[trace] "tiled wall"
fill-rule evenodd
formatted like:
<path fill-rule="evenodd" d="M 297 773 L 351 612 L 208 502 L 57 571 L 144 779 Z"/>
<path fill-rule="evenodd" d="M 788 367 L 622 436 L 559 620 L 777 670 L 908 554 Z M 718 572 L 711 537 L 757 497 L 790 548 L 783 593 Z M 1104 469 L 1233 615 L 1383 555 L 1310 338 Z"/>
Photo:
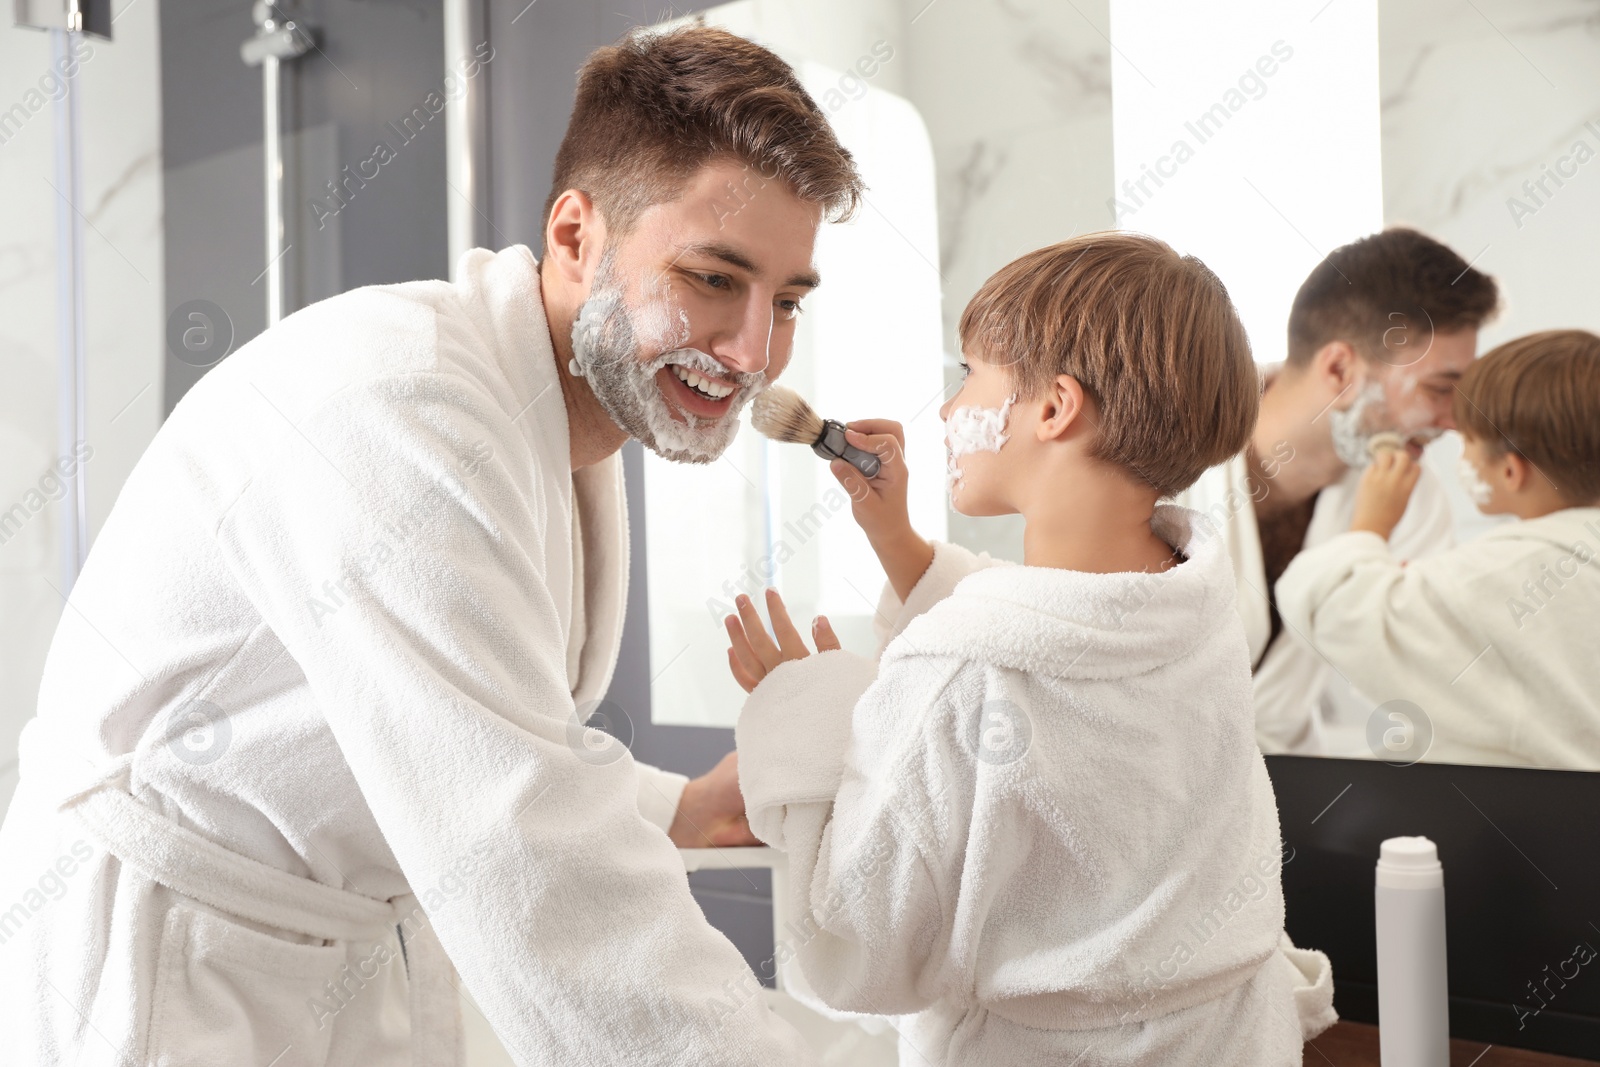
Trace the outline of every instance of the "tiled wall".
<path fill-rule="evenodd" d="M 8 803 L 16 782 L 16 738 L 22 724 L 32 715 L 44 658 L 60 611 L 58 548 L 61 510 L 46 471 L 58 458 L 56 413 L 57 365 L 56 211 L 61 198 L 54 185 L 54 106 L 49 95 L 75 94 L 81 123 L 81 195 L 74 207 L 84 221 L 84 273 L 87 301 L 88 410 L 86 443 L 93 453 L 84 465 L 91 536 L 105 518 L 126 476 L 157 428 L 161 412 L 163 215 L 161 210 L 158 0 L 116 4 L 113 42 L 86 38 L 87 49 L 71 77 L 54 82 L 50 37 L 39 31 L 0 26 L 0 201 L 5 204 L 0 253 L 0 512 L 13 516 L 0 524 L 0 811 Z"/>

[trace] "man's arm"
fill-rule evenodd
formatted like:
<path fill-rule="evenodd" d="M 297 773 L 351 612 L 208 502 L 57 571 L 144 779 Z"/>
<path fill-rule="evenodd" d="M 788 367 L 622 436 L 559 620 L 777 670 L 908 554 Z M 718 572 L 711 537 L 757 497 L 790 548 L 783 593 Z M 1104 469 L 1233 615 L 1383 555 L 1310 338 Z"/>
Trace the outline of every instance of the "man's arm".
<path fill-rule="evenodd" d="M 302 669 L 390 849 L 453 963 L 500 1036 L 522 1062 L 609 1063 L 675 1060 L 712 1064 L 809 1062 L 803 1042 L 756 997 L 729 998 L 754 980 L 733 946 L 704 922 L 669 841 L 640 815 L 638 771 L 621 745 L 599 746 L 577 720 L 565 671 L 565 642 L 547 576 L 566 556 L 549 545 L 540 479 L 568 477 L 543 468 L 511 421 L 489 398 L 447 375 L 413 375 L 350 387 L 308 412 L 285 405 L 284 433 L 258 448 L 265 461 L 217 529 L 222 548 L 243 588 Z M 494 457 L 464 476 L 456 458 L 486 446 Z M 439 893 L 464 871 L 474 872 L 464 894 Z"/>

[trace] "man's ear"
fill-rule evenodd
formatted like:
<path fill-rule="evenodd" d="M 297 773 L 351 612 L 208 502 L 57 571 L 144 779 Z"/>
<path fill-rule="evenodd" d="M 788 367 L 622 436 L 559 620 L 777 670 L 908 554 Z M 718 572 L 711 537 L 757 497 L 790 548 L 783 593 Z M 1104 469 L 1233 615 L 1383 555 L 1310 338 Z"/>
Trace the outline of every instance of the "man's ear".
<path fill-rule="evenodd" d="M 1332 396 L 1344 396 L 1359 385 L 1366 373 L 1363 359 L 1349 342 L 1341 340 L 1329 341 L 1319 349 L 1313 358 L 1311 368 L 1318 379 Z"/>
<path fill-rule="evenodd" d="M 586 284 L 598 262 L 600 253 L 604 246 L 605 230 L 604 221 L 588 196 L 577 189 L 567 189 L 558 197 L 552 207 L 545 231 L 545 259 L 566 281 L 575 286 Z"/>
<path fill-rule="evenodd" d="M 1080 382 L 1072 375 L 1060 374 L 1047 387 L 1044 395 L 1037 435 L 1040 441 L 1058 440 L 1064 437 L 1071 428 L 1087 416 L 1084 411 L 1085 395 Z"/>

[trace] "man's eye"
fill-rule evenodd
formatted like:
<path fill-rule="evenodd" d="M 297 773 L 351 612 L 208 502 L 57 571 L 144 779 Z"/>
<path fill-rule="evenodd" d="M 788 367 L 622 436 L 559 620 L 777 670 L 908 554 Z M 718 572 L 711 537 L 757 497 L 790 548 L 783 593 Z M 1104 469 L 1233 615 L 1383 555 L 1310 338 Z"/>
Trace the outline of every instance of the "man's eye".
<path fill-rule="evenodd" d="M 777 301 L 778 308 L 784 312 L 787 318 L 792 318 L 804 312 L 800 300 L 786 300 Z"/>
<path fill-rule="evenodd" d="M 730 284 L 729 280 L 726 276 L 714 274 L 703 274 L 699 276 L 700 280 L 710 287 L 716 289 L 722 289 L 727 288 Z"/>

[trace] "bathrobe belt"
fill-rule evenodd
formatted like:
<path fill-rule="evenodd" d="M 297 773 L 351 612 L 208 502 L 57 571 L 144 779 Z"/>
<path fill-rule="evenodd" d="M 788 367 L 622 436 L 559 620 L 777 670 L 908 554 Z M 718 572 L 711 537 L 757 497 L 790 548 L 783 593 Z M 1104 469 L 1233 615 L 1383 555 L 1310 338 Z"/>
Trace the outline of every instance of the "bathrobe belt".
<path fill-rule="evenodd" d="M 114 761 L 98 781 L 76 789 L 59 807 L 75 816 L 97 843 L 129 867 L 173 891 L 229 914 L 315 939 L 375 943 L 386 941 L 403 922 L 408 979 L 414 1067 L 461 1067 L 462 1039 L 454 970 L 413 893 L 383 901 L 300 877 L 237 853 L 143 805 L 127 791 L 131 753 Z"/>

